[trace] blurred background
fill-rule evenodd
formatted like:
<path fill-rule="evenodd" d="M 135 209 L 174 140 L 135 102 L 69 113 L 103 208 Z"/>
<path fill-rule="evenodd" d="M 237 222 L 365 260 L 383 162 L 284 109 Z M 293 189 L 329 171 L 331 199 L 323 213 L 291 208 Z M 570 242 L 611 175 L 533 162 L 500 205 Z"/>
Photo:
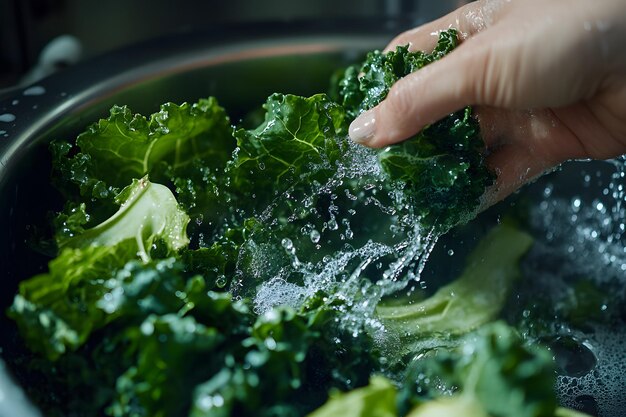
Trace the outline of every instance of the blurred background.
<path fill-rule="evenodd" d="M 400 17 L 404 23 L 398 30 L 405 29 L 444 14 L 469 1 L 459 0 L 358 0 L 319 0 L 315 1 L 273 0 L 258 1 L 250 0 L 61 0 L 0 0 L 0 90 L 19 85 L 28 85 L 49 74 L 80 61 L 128 45 L 174 33 L 203 30 L 214 26 L 279 22 L 316 22 L 349 26 L 351 21 L 371 20 L 373 25 L 380 25 Z"/>

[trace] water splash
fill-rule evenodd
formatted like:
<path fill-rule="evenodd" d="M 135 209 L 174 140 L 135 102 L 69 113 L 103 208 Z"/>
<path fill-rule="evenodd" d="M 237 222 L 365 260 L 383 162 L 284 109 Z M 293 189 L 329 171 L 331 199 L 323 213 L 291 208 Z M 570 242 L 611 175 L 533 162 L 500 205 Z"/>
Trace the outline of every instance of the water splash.
<path fill-rule="evenodd" d="M 16 116 L 14 114 L 10 113 L 3 113 L 5 114 L 0 114 L 0 122 L 10 123 L 16 120 Z"/>
<path fill-rule="evenodd" d="M 626 228 L 626 182 L 623 158 L 605 163 L 602 170 L 595 171 L 592 175 L 582 171 L 582 188 L 572 188 L 578 191 L 574 194 L 555 196 L 554 185 L 549 183 L 544 191 L 544 198 L 530 212 L 530 224 L 537 230 L 543 231 L 543 238 L 539 242 L 545 256 L 561 260 L 559 274 L 564 275 L 586 275 L 600 283 L 619 278 L 626 286 L 626 252 L 624 248 Z"/>
<path fill-rule="evenodd" d="M 402 183 L 390 185 L 381 169 L 376 152 L 346 140 L 347 156 L 336 167 L 324 162 L 311 170 L 332 169 L 334 174 L 323 184 L 314 182 L 305 192 L 289 189 L 259 215 L 265 233 L 257 238 L 253 235 L 250 240 L 255 247 L 267 245 L 268 251 L 257 253 L 258 260 L 242 262 L 232 289 L 235 294 L 252 294 L 255 311 L 260 314 L 280 305 L 287 305 L 298 309 L 308 297 L 320 291 L 328 294 L 329 302 L 340 298 L 344 310 L 342 325 L 357 332 L 364 327 L 380 327 L 374 316 L 376 306 L 381 298 L 406 288 L 410 281 L 417 281 L 439 236 L 433 229 L 425 230 L 421 228 Z M 270 276 L 255 280 L 254 272 L 244 269 L 249 265 L 259 263 L 266 266 L 269 258 L 273 265 L 281 264 Z M 257 287 L 250 292 L 250 285 Z M 302 208 L 295 212 L 292 207 Z M 281 255 L 275 252 L 282 249 Z"/>
<path fill-rule="evenodd" d="M 23 91 L 23 95 L 26 96 L 37 96 L 45 94 L 46 91 L 44 87 L 36 85 L 28 88 Z"/>

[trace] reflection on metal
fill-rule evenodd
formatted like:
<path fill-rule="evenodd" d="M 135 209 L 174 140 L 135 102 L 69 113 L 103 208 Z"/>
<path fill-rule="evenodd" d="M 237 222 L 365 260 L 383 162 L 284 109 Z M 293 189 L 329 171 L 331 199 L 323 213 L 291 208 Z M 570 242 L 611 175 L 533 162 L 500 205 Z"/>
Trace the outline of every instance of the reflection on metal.
<path fill-rule="evenodd" d="M 0 417 L 40 417 L 41 415 L 28 401 L 21 388 L 12 381 L 5 369 L 6 366 L 2 360 L 0 360 Z"/>

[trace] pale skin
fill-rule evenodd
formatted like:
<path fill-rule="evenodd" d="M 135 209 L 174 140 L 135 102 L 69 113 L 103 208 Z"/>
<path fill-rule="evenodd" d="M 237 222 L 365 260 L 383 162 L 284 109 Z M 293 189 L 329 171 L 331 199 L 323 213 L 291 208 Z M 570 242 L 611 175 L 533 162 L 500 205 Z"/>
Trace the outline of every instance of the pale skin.
<path fill-rule="evenodd" d="M 383 102 L 360 116 L 350 125 L 350 136 L 355 141 L 371 147 L 382 147 L 407 139 L 427 125 L 467 105 L 475 105 L 486 145 L 487 164 L 499 175 L 496 184 L 487 196 L 486 206 L 501 200 L 529 181 L 567 160 L 584 158 L 607 159 L 626 153 L 626 0 L 487 0 L 471 3 L 435 21 L 401 34 L 391 41 L 386 50 L 408 44 L 411 50 L 431 50 L 436 43 L 438 32 L 453 27 L 461 32 L 461 44 L 446 57 L 398 81 Z"/>

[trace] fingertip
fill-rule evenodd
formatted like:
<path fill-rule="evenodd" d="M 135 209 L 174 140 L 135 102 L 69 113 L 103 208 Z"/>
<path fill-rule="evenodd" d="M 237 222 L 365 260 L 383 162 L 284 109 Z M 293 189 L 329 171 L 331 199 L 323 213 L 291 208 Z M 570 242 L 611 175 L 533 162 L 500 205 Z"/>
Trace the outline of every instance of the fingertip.
<path fill-rule="evenodd" d="M 350 126 L 349 134 L 353 141 L 371 147 L 379 148 L 408 139 L 426 126 L 468 105 L 476 104 L 473 98 L 473 75 L 475 71 L 470 72 L 466 70 L 468 60 L 475 59 L 473 55 L 460 54 L 456 49 L 446 57 L 400 79 L 390 89 L 385 99 L 374 108 L 360 115 Z"/>
<path fill-rule="evenodd" d="M 419 126 L 412 126 L 411 131 L 400 130 L 395 127 L 403 123 L 402 119 L 396 117 L 385 108 L 385 100 L 377 106 L 364 112 L 355 119 L 349 126 L 349 138 L 356 143 L 372 148 L 381 148 L 406 139 L 419 130 Z"/>
<path fill-rule="evenodd" d="M 374 108 L 361 113 L 350 125 L 349 128 L 349 137 L 355 142 L 364 145 L 369 146 L 369 144 L 374 138 L 376 131 L 376 109 Z"/>

